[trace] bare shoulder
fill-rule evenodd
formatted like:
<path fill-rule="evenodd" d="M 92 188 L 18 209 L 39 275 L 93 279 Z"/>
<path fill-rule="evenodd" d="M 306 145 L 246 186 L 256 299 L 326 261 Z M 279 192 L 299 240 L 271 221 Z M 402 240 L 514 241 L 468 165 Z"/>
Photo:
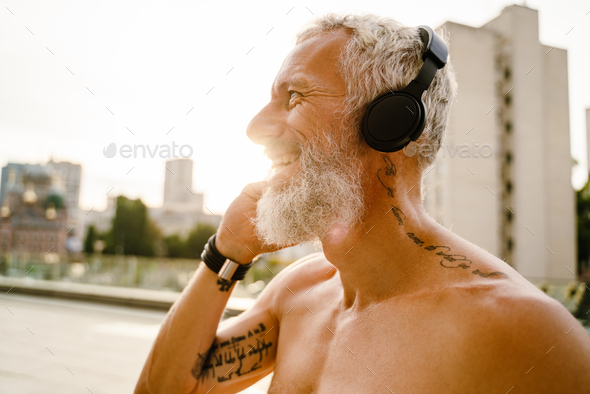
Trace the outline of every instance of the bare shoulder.
<path fill-rule="evenodd" d="M 300 259 L 291 264 L 283 270 L 277 275 L 277 279 L 281 276 L 281 280 L 289 283 L 296 287 L 300 284 L 304 286 L 310 283 L 318 280 L 318 274 L 322 273 L 326 274 L 330 269 L 335 267 L 326 259 L 323 253 L 319 252 L 311 254 Z"/>
<path fill-rule="evenodd" d="M 582 326 L 565 307 L 539 290 L 511 269 L 508 278 L 497 280 L 483 279 L 447 290 L 449 306 L 454 307 L 456 312 L 451 314 L 456 328 L 461 335 L 460 344 L 457 348 L 456 361 L 469 370 L 471 379 L 487 380 L 493 376 L 508 387 L 497 387 L 507 391 L 513 386 L 520 386 L 519 392 L 544 392 L 548 393 L 577 392 L 583 387 L 590 388 L 590 337 Z"/>
<path fill-rule="evenodd" d="M 583 328 L 567 309 L 557 301 L 548 296 L 524 279 L 513 279 L 509 278 L 502 280 L 490 280 L 486 284 L 484 280 L 465 288 L 462 293 L 469 293 L 471 300 L 471 308 L 480 310 L 486 313 L 474 314 L 475 322 L 485 327 L 484 329 L 498 335 L 505 334 L 509 335 L 516 340 L 520 337 L 512 330 L 516 327 L 526 332 L 525 338 L 539 341 L 567 334 L 572 327 L 583 334 L 581 337 L 588 346 L 588 335 Z"/>
<path fill-rule="evenodd" d="M 331 270 L 335 270 L 334 266 L 328 262 L 323 253 L 319 252 L 304 257 L 294 262 L 284 269 L 273 278 L 261 296 L 267 299 L 272 299 L 272 304 L 273 312 L 279 316 L 283 314 L 280 312 L 285 298 L 290 298 L 291 295 L 300 294 L 302 289 L 308 289 L 318 284 L 318 283 L 329 279 L 332 275 L 325 275 Z"/>
<path fill-rule="evenodd" d="M 590 337 L 582 326 L 565 307 L 545 294 L 524 278 L 509 265 L 491 254 L 461 238 L 454 236 L 448 242 L 453 252 L 435 254 L 441 257 L 441 266 L 451 268 L 444 271 L 446 281 L 428 296 L 429 302 L 438 306 L 437 317 L 440 329 L 448 334 L 445 346 L 457 373 L 461 373 L 461 380 L 474 387 L 483 384 L 501 392 L 508 392 L 514 386 L 513 392 L 531 393 L 536 392 L 550 393 L 581 392 L 581 387 L 590 388 Z"/>

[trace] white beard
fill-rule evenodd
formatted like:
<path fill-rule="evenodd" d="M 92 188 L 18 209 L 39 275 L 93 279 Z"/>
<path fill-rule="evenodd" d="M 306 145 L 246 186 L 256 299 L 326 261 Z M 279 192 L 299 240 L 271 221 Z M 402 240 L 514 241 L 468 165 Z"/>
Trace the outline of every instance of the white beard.
<path fill-rule="evenodd" d="M 360 219 L 364 206 L 364 197 L 361 178 L 362 166 L 358 156 L 358 149 L 353 141 L 334 140 L 325 132 L 321 142 L 310 143 L 310 147 L 306 149 L 299 143 L 300 155 L 299 154 L 300 170 L 293 178 L 266 189 L 257 203 L 257 217 L 253 220 L 259 237 L 264 243 L 281 248 L 309 241 L 320 241 L 326 237 L 334 226 L 351 229 Z M 324 149 L 319 148 L 321 143 Z"/>

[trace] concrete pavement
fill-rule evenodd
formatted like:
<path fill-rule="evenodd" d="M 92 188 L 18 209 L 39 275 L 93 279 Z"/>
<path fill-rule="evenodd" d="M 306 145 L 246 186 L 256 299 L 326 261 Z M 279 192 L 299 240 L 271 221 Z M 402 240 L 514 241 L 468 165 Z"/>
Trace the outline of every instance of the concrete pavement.
<path fill-rule="evenodd" d="M 84 302 L 9 293 L 0 295 L 0 387 L 0 393 L 21 394 L 46 393 L 73 394 L 109 394 L 132 393 L 141 369 L 166 312 Z M 242 393 L 260 394 L 266 393 L 271 377 L 267 377 Z"/>

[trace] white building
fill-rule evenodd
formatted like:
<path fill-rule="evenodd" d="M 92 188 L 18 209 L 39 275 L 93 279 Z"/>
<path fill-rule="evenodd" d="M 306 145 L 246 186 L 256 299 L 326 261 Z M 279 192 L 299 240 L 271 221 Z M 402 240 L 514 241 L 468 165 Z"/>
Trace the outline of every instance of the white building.
<path fill-rule="evenodd" d="M 164 187 L 164 201 L 162 207 L 149 209 L 149 215 L 162 231 L 164 235 L 178 234 L 185 236 L 195 227 L 197 223 L 208 223 L 217 229 L 222 217 L 203 210 L 203 193 L 196 193 L 193 189 L 193 161 L 190 159 L 171 159 L 166 162 L 166 169 Z"/>
<path fill-rule="evenodd" d="M 447 137 L 432 170 L 424 179 L 426 193 L 425 207 L 432 216 L 451 230 L 508 262 L 528 279 L 543 278 L 574 278 L 576 263 L 574 193 L 571 183 L 572 159 L 570 149 L 567 56 L 566 50 L 543 45 L 539 42 L 538 11 L 514 4 L 505 8 L 498 17 L 478 28 L 447 22 L 442 26 L 450 35 L 450 58 L 457 74 L 458 94 L 452 109 Z M 461 157 L 462 143 L 469 147 L 469 157 Z"/>
<path fill-rule="evenodd" d="M 164 197 L 163 208 L 169 208 L 177 210 L 186 210 L 192 212 L 203 212 L 203 194 L 199 193 L 195 193 L 192 189 L 193 171 L 193 160 L 184 158 L 182 159 L 171 159 L 166 162 L 166 167 L 164 187 Z"/>

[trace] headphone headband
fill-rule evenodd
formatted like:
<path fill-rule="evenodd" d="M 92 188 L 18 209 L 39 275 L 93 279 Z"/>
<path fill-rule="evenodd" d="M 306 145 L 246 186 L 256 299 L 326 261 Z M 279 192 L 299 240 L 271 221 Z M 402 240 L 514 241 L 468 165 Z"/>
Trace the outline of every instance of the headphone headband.
<path fill-rule="evenodd" d="M 425 45 L 422 56 L 424 63 L 419 73 L 404 90 L 413 95 L 420 100 L 423 92 L 428 89 L 438 69 L 443 68 L 446 64 L 448 56 L 448 48 L 445 43 L 430 27 L 422 25 L 418 27 L 420 36 Z"/>
<path fill-rule="evenodd" d="M 439 69 L 444 67 L 446 65 L 448 56 L 448 48 L 446 44 L 429 26 L 422 25 L 418 27 L 420 36 L 425 45 L 422 60 L 431 57 Z"/>

